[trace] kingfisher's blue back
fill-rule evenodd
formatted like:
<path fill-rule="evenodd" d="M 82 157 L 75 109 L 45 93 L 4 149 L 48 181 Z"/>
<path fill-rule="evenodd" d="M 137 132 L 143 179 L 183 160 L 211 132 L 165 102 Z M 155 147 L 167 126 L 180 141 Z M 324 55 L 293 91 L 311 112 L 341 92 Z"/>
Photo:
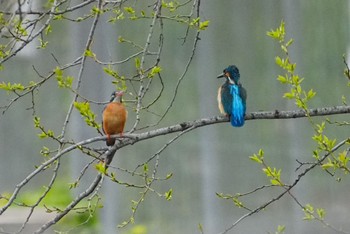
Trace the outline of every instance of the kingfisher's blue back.
<path fill-rule="evenodd" d="M 225 77 L 226 79 L 225 83 L 219 88 L 218 97 L 218 102 L 221 113 L 231 116 L 230 117 L 231 126 L 240 127 L 244 125 L 244 118 L 246 110 L 246 100 L 247 96 L 246 91 L 239 82 L 240 75 L 237 66 L 232 65 L 227 68 L 224 71 L 218 78 Z"/>

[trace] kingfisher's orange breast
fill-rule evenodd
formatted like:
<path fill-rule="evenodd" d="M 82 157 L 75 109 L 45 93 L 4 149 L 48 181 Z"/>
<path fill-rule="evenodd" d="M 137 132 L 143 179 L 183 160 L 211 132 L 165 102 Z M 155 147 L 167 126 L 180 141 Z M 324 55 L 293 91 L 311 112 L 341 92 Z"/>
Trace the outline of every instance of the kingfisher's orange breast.
<path fill-rule="evenodd" d="M 126 120 L 127 116 L 127 112 L 123 104 L 121 103 L 113 102 L 108 104 L 103 112 L 103 129 L 106 135 L 112 135 L 116 134 L 123 133 Z"/>

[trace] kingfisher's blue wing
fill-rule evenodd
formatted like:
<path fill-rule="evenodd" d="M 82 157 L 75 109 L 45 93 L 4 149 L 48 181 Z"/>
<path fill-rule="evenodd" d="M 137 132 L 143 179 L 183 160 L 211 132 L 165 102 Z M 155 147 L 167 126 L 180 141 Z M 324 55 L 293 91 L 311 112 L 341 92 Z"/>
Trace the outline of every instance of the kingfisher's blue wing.
<path fill-rule="evenodd" d="M 221 87 L 221 102 L 223 107 L 226 114 L 231 115 L 232 111 L 232 103 L 233 99 L 232 95 L 230 91 L 229 85 L 225 83 Z"/>
<path fill-rule="evenodd" d="M 231 116 L 231 125 L 237 127 L 243 126 L 244 124 L 244 119 L 246 108 L 246 93 L 244 88 L 243 90 L 243 87 L 236 85 L 231 85 L 229 86 L 230 90 L 230 94 L 232 95 L 232 104 L 231 111 L 232 109 Z"/>

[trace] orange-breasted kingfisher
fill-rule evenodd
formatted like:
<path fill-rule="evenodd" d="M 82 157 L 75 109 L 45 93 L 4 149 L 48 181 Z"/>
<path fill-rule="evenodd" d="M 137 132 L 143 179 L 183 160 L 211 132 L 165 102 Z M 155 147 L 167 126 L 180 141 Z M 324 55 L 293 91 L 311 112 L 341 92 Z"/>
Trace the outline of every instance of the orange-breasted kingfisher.
<path fill-rule="evenodd" d="M 225 82 L 220 88 L 219 86 L 217 101 L 218 99 L 218 106 L 221 113 L 226 115 L 230 117 L 230 121 L 232 126 L 236 127 L 240 127 L 244 125 L 246 108 L 246 101 L 247 95 L 246 91 L 243 87 L 239 81 L 240 75 L 238 68 L 234 65 L 231 65 L 224 69 L 222 74 L 216 77 L 219 78 L 225 77 Z"/>
<path fill-rule="evenodd" d="M 106 142 L 107 146 L 112 146 L 115 142 L 115 138 L 110 138 L 111 135 L 120 134 L 122 135 L 125 125 L 128 113 L 122 101 L 123 92 L 121 91 L 117 91 L 119 92 L 114 92 L 112 93 L 110 102 L 104 109 L 102 115 L 102 120 L 103 132 L 107 135 L 107 139 Z"/>

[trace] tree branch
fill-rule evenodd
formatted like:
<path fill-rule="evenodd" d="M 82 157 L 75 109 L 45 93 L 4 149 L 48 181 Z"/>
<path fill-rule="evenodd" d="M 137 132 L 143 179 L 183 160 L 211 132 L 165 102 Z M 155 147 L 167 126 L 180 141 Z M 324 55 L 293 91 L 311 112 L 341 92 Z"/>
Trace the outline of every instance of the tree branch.
<path fill-rule="evenodd" d="M 119 139 L 119 141 L 110 149 L 105 152 L 106 158 L 106 166 L 110 165 L 115 152 L 119 149 L 128 145 L 159 136 L 166 135 L 178 132 L 189 132 L 199 127 L 203 127 L 209 125 L 218 123 L 229 122 L 229 118 L 226 116 L 214 116 L 214 117 L 198 119 L 198 120 L 184 122 L 170 126 L 153 130 L 147 132 L 132 134 L 125 133 L 123 136 L 117 135 L 111 136 Z M 23 181 L 19 183 L 9 199 L 7 204 L 0 209 L 0 215 L 7 210 L 8 207 L 13 203 L 19 192 L 31 179 L 48 166 L 67 153 L 80 147 L 94 142 L 106 140 L 106 136 L 98 136 L 81 141 L 64 149 L 48 160 L 27 176 Z M 305 110 L 282 111 L 276 110 L 272 111 L 252 112 L 247 114 L 245 118 L 246 120 L 269 119 L 281 119 L 302 118 L 307 117 Z M 311 109 L 308 111 L 311 117 L 342 114 L 350 113 L 350 106 L 335 106 L 331 107 L 327 107 Z M 98 177 L 96 179 L 86 191 L 74 201 L 72 203 L 67 209 L 72 206 L 74 207 L 80 200 L 92 193 L 102 178 Z M 309 168 L 300 175 L 295 182 L 295 183 L 290 186 L 289 190 L 294 187 L 303 175 L 311 169 Z M 259 207 L 257 210 L 242 217 L 235 223 L 239 223 L 243 219 L 261 210 Z M 285 194 L 281 194 L 264 205 L 266 206 L 277 200 Z M 58 221 L 63 215 L 48 224 L 50 226 Z"/>
<path fill-rule="evenodd" d="M 263 119 L 283 119 L 300 118 L 307 117 L 306 113 L 304 110 L 284 111 L 274 110 L 276 111 L 270 111 L 254 112 L 247 114 L 246 119 L 246 120 Z M 309 109 L 309 113 L 310 117 L 341 114 L 350 113 L 350 106 L 334 106 L 332 107 L 325 107 L 319 108 Z"/>

